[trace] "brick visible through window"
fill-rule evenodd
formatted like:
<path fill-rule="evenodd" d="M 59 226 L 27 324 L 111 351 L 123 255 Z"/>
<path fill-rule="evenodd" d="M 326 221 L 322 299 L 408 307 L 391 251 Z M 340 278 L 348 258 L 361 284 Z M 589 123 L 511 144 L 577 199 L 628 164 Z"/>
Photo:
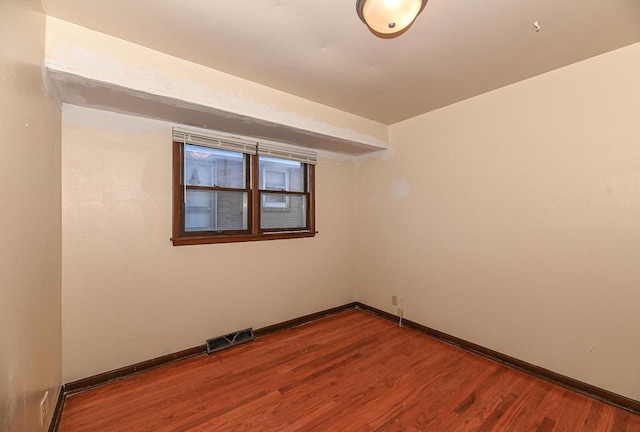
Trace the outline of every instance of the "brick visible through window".
<path fill-rule="evenodd" d="M 289 159 L 228 149 L 175 141 L 174 133 L 173 153 L 173 245 L 186 245 L 310 237 L 315 236 L 315 203 L 314 199 L 315 165 Z"/>

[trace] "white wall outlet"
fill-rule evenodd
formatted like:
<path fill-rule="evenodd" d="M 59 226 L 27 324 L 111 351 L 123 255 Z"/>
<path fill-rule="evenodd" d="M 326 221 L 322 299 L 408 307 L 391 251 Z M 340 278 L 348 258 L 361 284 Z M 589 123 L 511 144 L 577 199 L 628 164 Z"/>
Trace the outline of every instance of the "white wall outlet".
<path fill-rule="evenodd" d="M 40 426 L 42 427 L 44 426 L 44 422 L 47 416 L 48 412 L 48 397 L 49 393 L 50 392 L 46 391 L 40 403 Z"/>
<path fill-rule="evenodd" d="M 396 306 L 398 303 L 398 297 L 396 295 L 392 295 L 392 305 Z"/>

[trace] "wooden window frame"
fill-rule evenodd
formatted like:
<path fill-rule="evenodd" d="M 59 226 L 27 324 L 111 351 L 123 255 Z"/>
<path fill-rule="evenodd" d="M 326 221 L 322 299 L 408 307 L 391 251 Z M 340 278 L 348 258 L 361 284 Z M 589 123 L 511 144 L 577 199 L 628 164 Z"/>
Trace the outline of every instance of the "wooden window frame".
<path fill-rule="evenodd" d="M 246 154 L 247 165 L 246 176 L 248 199 L 247 230 L 218 232 L 208 231 L 189 232 L 184 230 L 185 207 L 185 187 L 192 189 L 218 190 L 223 191 L 227 188 L 212 187 L 185 186 L 183 172 L 185 154 L 184 149 L 185 143 L 173 141 L 173 181 L 173 208 L 172 241 L 174 246 L 208 244 L 272 240 L 314 237 L 316 233 L 315 226 L 315 165 L 303 163 L 305 168 L 304 183 L 304 192 L 274 191 L 260 188 L 259 169 L 259 156 Z M 308 226 L 303 228 L 260 229 L 260 218 L 261 202 L 263 193 L 276 193 L 291 196 L 305 196 L 307 200 L 306 218 Z"/>

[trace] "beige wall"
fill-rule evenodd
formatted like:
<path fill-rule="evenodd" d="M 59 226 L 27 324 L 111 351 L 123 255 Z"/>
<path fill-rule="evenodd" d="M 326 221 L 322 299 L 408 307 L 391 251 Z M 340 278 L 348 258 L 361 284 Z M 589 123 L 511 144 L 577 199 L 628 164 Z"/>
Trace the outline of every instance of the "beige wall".
<path fill-rule="evenodd" d="M 396 124 L 390 128 L 391 153 L 365 161 L 358 169 L 360 226 L 358 239 L 359 301 L 392 312 L 391 293 L 405 297 L 405 315 L 408 319 L 634 399 L 640 399 L 640 103 L 640 43 Z"/>
<path fill-rule="evenodd" d="M 353 233 L 355 210 L 354 163 L 322 157 L 317 168 L 317 237 L 308 239 L 175 247 L 171 243 L 171 123 L 68 105 L 64 105 L 62 126 L 63 256 L 63 380 L 67 382 L 202 344 L 209 338 L 247 327 L 258 328 L 350 302 L 355 300 Z"/>
<path fill-rule="evenodd" d="M 43 59 L 45 31 L 45 19 L 39 0 L 3 0 L 0 5 L 0 116 L 2 123 L 0 130 L 1 153 L 0 162 L 0 196 L 3 202 L 0 211 L 2 226 L 0 233 L 0 392 L 0 430 L 10 432 L 46 430 L 61 386 L 61 312 L 60 175 L 60 105 L 49 96 L 43 81 Z M 49 413 L 44 426 L 40 427 L 40 401 L 46 391 L 50 392 L 47 405 Z"/>

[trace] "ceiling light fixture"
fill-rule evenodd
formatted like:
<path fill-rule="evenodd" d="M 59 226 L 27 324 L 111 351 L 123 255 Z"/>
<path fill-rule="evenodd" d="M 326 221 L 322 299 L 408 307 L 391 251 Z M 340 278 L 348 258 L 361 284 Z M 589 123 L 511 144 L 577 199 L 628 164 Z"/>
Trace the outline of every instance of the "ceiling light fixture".
<path fill-rule="evenodd" d="M 388 38 L 395 37 L 403 33 L 409 28 L 416 18 L 425 7 L 427 0 L 357 0 L 356 5 L 357 13 L 360 18 L 377 37 Z"/>

